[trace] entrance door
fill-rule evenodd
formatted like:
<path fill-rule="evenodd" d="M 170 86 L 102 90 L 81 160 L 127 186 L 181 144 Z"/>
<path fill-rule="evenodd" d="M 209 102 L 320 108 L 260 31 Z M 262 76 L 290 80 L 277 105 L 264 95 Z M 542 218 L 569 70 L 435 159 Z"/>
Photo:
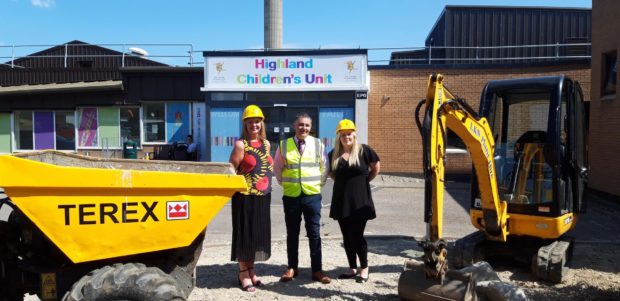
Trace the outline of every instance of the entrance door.
<path fill-rule="evenodd" d="M 318 123 L 318 108 L 298 107 L 292 107 L 276 106 L 274 107 L 266 107 L 262 109 L 265 116 L 266 130 L 267 138 L 271 145 L 271 153 L 272 157 L 275 156 L 275 152 L 278 147 L 280 141 L 294 136 L 295 132 L 293 125 L 297 115 L 303 112 L 307 113 L 312 119 L 313 123 L 310 135 L 317 137 Z"/>

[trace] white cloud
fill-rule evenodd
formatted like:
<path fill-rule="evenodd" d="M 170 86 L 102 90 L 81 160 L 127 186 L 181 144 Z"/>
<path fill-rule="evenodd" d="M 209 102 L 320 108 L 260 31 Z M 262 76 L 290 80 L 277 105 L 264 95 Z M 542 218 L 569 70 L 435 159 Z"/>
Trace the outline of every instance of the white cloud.
<path fill-rule="evenodd" d="M 55 5 L 55 0 L 31 0 L 31 4 L 36 7 L 43 8 L 49 8 Z"/>

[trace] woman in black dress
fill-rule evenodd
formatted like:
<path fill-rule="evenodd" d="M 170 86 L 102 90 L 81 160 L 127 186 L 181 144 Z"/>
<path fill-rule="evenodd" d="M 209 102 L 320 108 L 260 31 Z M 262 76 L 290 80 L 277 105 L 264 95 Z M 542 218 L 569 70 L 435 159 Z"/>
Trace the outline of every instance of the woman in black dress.
<path fill-rule="evenodd" d="M 367 254 L 367 243 L 363 235 L 367 221 L 376 218 L 369 182 L 377 176 L 380 170 L 379 158 L 375 151 L 367 145 L 358 144 L 354 124 L 351 120 L 343 119 L 337 126 L 337 141 L 334 148 L 328 155 L 330 162 L 330 177 L 334 179 L 333 194 L 330 213 L 330 217 L 338 221 L 342 233 L 344 246 L 350 270 L 346 273 L 340 275 L 338 279 L 349 279 L 356 278 L 357 282 L 366 282 L 369 277 Z M 358 257 L 360 265 L 358 270 L 357 261 Z"/>
<path fill-rule="evenodd" d="M 231 260 L 239 262 L 239 272 L 238 276 L 239 284 L 244 291 L 254 292 L 262 283 L 255 274 L 254 267 L 254 261 L 265 261 L 269 259 L 271 254 L 271 230 L 270 217 L 271 185 L 273 173 L 273 161 L 269 153 L 270 145 L 266 137 L 263 112 L 256 105 L 250 105 L 244 110 L 242 118 L 243 122 L 242 137 L 235 143 L 229 160 L 237 170 L 237 174 L 244 175 L 248 187 L 247 191 L 233 195 L 232 202 L 232 227 L 233 225 Z"/>

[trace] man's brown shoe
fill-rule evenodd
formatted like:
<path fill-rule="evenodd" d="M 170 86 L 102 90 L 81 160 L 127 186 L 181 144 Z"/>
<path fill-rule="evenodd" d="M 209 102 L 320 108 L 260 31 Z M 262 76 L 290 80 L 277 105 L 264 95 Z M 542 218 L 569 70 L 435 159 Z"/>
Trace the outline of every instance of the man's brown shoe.
<path fill-rule="evenodd" d="M 289 268 L 287 268 L 285 272 L 283 274 L 280 279 L 281 282 L 287 282 L 292 280 L 299 275 L 297 269 Z"/>
<path fill-rule="evenodd" d="M 328 284 L 331 282 L 331 278 L 320 271 L 319 271 L 312 273 L 312 280 L 315 281 L 319 281 L 324 284 Z"/>

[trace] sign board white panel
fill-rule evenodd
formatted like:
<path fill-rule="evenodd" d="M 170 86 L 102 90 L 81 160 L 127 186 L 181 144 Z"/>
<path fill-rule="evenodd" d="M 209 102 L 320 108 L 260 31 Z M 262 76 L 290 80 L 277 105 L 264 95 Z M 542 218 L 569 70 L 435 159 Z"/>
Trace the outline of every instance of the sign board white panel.
<path fill-rule="evenodd" d="M 307 55 L 275 56 L 237 57 L 205 57 L 205 79 L 203 91 L 307 91 L 319 90 L 323 91 L 336 90 L 368 90 L 366 78 L 367 70 L 367 54 L 354 54 L 352 55 Z"/>

